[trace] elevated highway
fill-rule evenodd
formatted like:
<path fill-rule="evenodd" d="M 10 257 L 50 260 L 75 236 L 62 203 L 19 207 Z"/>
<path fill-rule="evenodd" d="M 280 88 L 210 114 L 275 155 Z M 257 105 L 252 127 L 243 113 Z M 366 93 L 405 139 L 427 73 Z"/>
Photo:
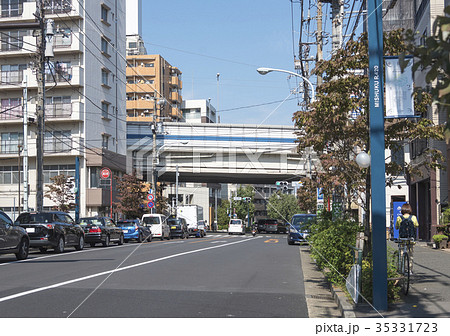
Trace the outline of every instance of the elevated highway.
<path fill-rule="evenodd" d="M 153 165 L 160 181 L 174 182 L 176 171 L 178 166 L 179 182 L 232 183 L 272 184 L 279 180 L 296 180 L 300 177 L 309 174 L 310 170 L 317 167 L 318 162 L 315 154 L 307 154 L 300 156 L 297 152 L 295 128 L 291 126 L 216 124 L 164 123 L 159 126 L 156 133 L 156 144 L 154 144 L 151 124 L 143 122 L 127 122 L 127 156 L 129 161 L 126 167 L 132 167 L 146 180 L 150 181 Z M 156 158 L 152 157 L 154 148 Z"/>

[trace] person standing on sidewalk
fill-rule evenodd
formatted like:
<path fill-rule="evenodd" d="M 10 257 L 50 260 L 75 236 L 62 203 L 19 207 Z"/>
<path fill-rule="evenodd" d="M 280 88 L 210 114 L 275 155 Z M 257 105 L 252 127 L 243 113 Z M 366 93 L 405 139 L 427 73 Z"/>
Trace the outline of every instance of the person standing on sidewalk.
<path fill-rule="evenodd" d="M 401 232 L 408 232 L 408 238 L 412 238 L 416 239 L 416 231 L 419 225 L 416 215 L 412 215 L 412 206 L 408 203 L 404 203 L 401 208 L 401 215 L 397 217 L 395 229 L 399 229 L 399 234 L 400 238 L 407 238 L 405 237 L 401 237 Z M 413 250 L 415 243 L 414 241 L 408 242 L 408 247 L 410 258 L 410 269 L 412 272 L 413 258 Z M 411 225 L 411 229 L 407 228 Z"/>

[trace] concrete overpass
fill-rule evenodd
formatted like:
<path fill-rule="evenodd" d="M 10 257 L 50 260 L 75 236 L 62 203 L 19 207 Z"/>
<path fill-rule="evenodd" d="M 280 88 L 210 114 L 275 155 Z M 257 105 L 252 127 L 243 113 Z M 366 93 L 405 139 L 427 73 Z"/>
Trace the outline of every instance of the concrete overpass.
<path fill-rule="evenodd" d="M 226 124 L 163 123 L 157 126 L 156 139 L 156 169 L 159 181 L 174 182 L 176 169 L 178 165 L 179 182 L 231 183 L 272 184 L 279 180 L 295 181 L 309 173 L 310 169 L 318 167 L 318 161 L 315 154 L 306 154 L 302 157 L 297 153 L 295 129 L 291 126 L 248 125 Z M 153 167 L 153 138 L 151 125 L 147 122 L 127 122 L 127 167 L 134 168 L 145 180 L 150 181 Z"/>

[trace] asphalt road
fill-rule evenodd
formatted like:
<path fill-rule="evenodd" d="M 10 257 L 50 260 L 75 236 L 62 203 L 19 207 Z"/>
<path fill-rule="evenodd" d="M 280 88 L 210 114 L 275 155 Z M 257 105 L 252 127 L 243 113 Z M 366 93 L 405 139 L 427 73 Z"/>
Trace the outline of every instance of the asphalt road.
<path fill-rule="evenodd" d="M 285 235 L 229 236 L 225 234 L 210 234 L 203 238 L 178 239 L 161 241 L 157 240 L 145 244 L 130 243 L 119 246 L 87 248 L 77 253 L 69 247 L 63 254 L 45 253 L 32 250 L 28 260 L 17 262 L 13 255 L 0 255 L 0 317 L 102 318 L 107 317 L 159 317 L 187 318 L 200 317 L 230 318 L 251 317 L 308 317 L 303 281 L 299 248 L 287 245 Z"/>

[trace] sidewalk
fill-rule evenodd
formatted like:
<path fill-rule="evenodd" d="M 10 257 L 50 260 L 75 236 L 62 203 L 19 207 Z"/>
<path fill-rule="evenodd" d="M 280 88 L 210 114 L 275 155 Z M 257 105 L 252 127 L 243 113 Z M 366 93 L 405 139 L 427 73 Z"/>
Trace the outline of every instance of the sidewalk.
<path fill-rule="evenodd" d="M 437 250 L 426 246 L 426 243 L 419 243 L 414 250 L 414 258 L 413 275 L 411 276 L 410 289 L 408 295 L 401 297 L 401 301 L 395 304 L 391 304 L 386 311 L 378 313 L 367 304 L 359 304 L 353 309 L 357 317 L 381 317 L 380 314 L 384 317 L 413 318 L 428 318 L 435 317 L 446 318 L 450 317 L 450 249 Z"/>
<path fill-rule="evenodd" d="M 419 243 L 414 249 L 414 264 L 408 296 L 402 295 L 400 301 L 394 304 L 390 304 L 387 311 L 376 311 L 366 303 L 359 303 L 355 306 L 340 289 L 333 287 L 327 283 L 322 273 L 318 271 L 315 263 L 311 259 L 309 253 L 309 247 L 301 247 L 302 266 L 305 282 L 305 289 L 309 314 L 310 317 L 337 317 L 336 306 L 340 311 L 338 315 L 347 318 L 379 318 L 383 317 L 404 318 L 450 318 L 450 249 L 438 250 L 427 247 L 425 243 Z M 332 296 L 337 303 L 329 301 Z"/>

